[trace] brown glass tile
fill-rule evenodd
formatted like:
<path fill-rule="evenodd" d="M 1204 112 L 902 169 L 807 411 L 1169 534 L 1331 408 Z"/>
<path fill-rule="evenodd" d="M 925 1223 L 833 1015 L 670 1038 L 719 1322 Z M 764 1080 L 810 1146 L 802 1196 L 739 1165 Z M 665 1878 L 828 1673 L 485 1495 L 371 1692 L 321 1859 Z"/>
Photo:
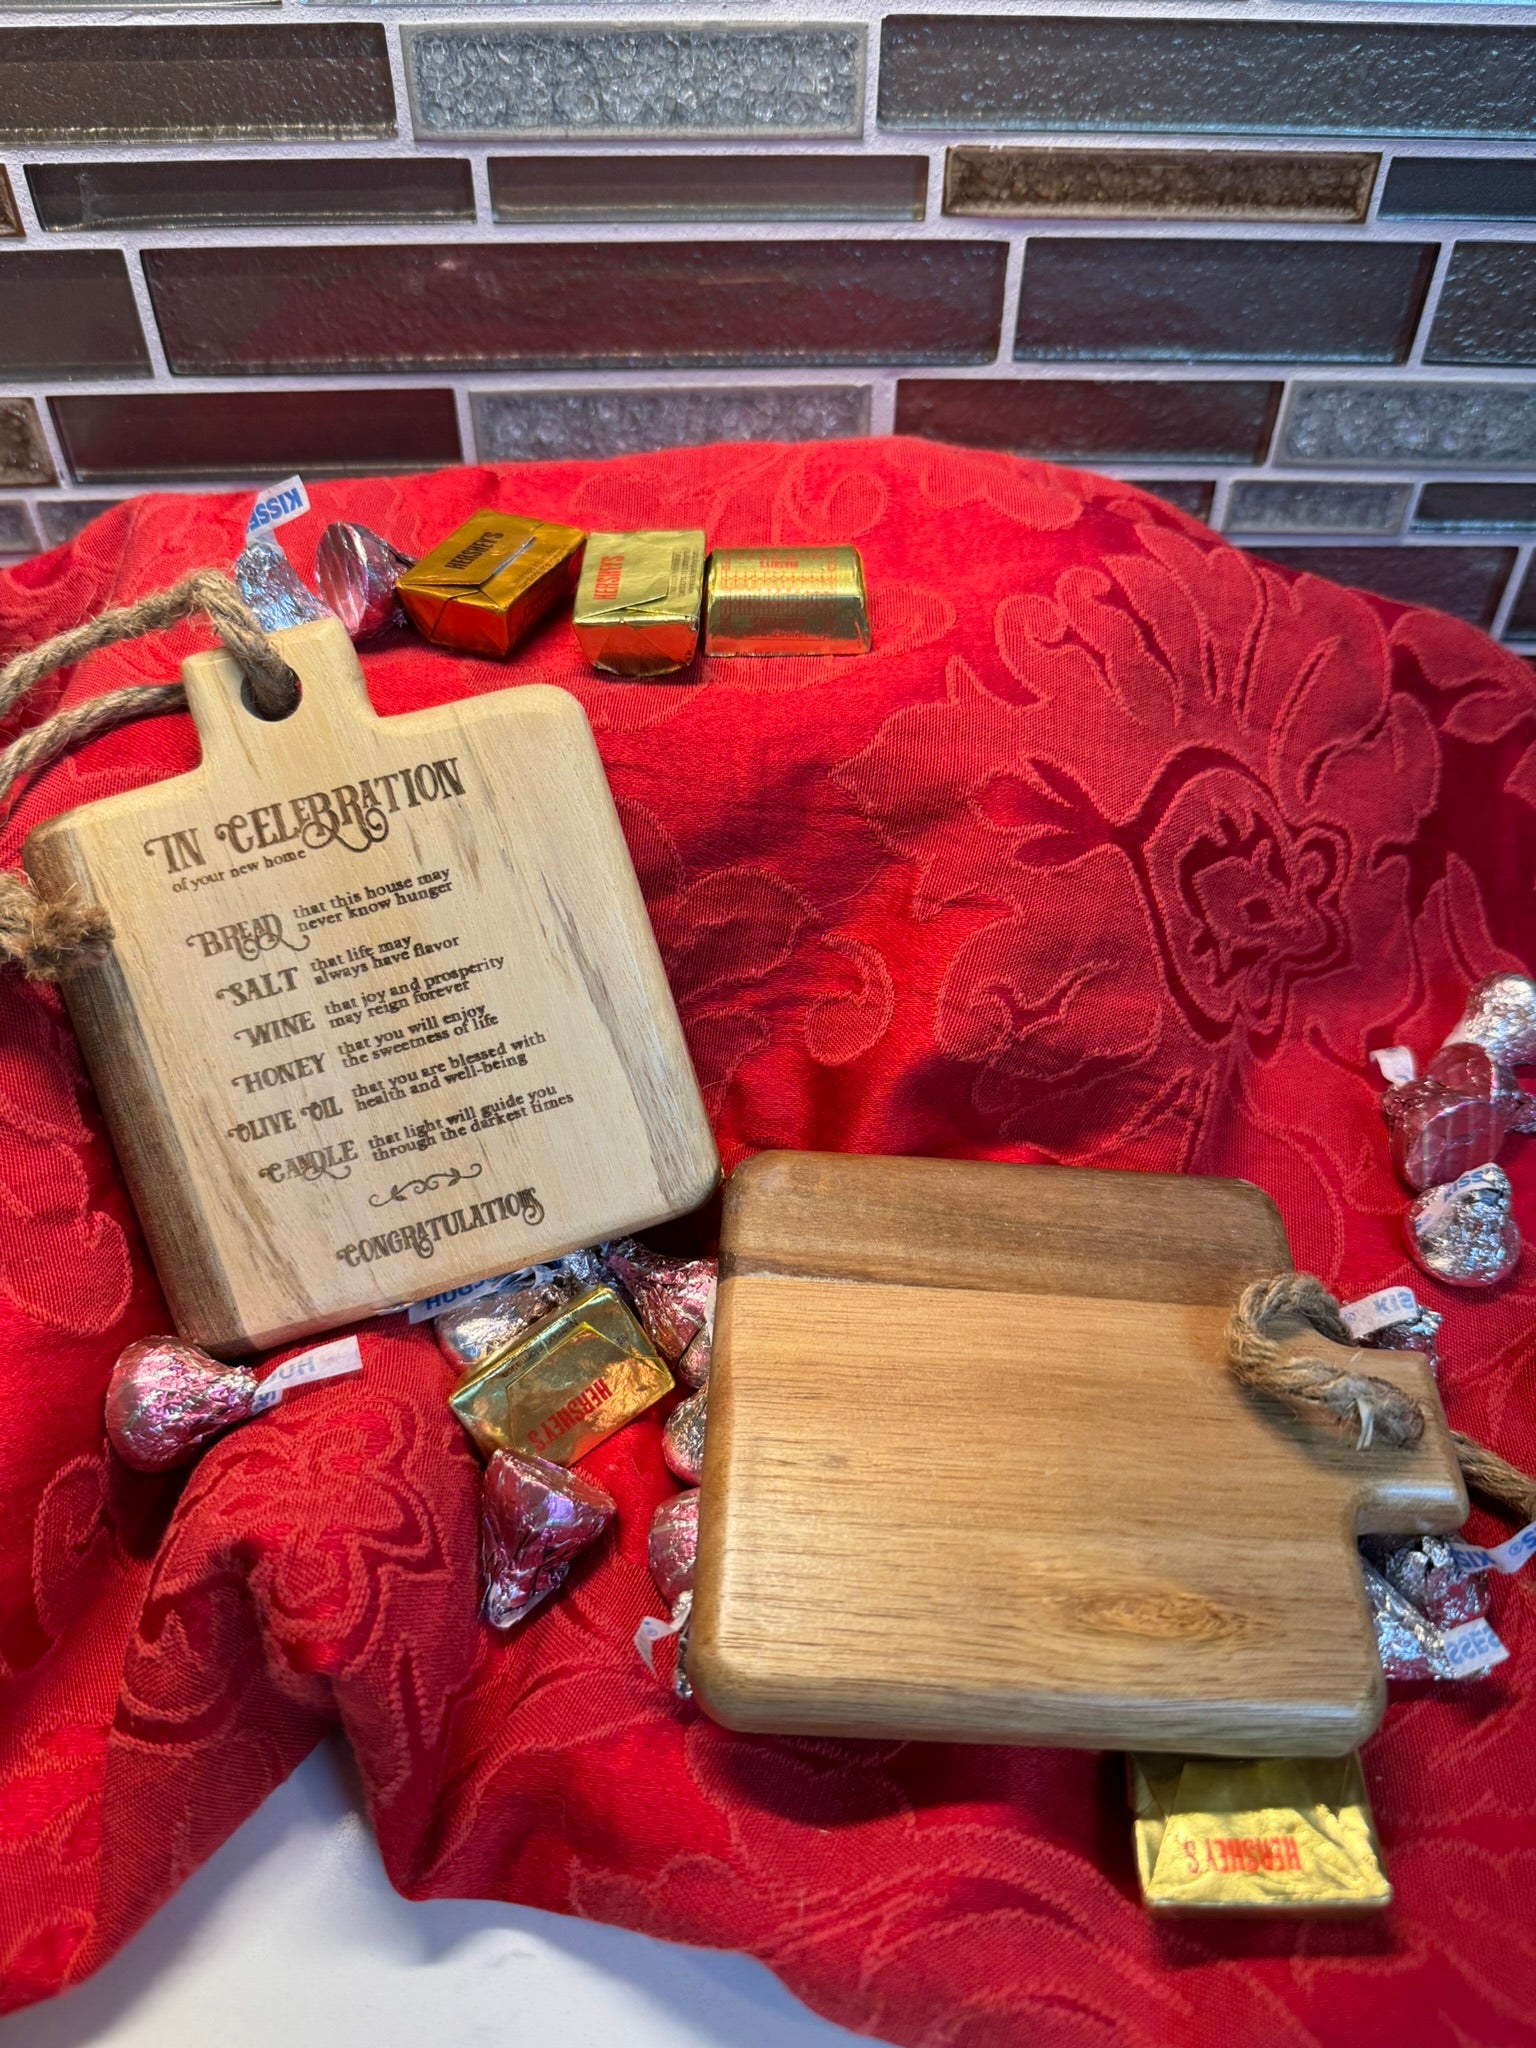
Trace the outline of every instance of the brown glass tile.
<path fill-rule="evenodd" d="M 385 30 L 379 24 L 263 24 L 118 27 L 74 22 L 64 27 L 0 29 L 0 140 L 14 142 L 96 142 L 121 140 L 361 138 L 391 135 L 396 127 Z"/>
<path fill-rule="evenodd" d="M 1286 568 L 1312 574 L 1404 603 L 1422 605 L 1448 613 L 1486 629 L 1491 624 L 1517 554 L 1513 547 L 1279 547 L 1267 545 L 1253 550 Z"/>
<path fill-rule="evenodd" d="M 0 398 L 0 485 L 17 486 L 52 484 L 55 480 L 54 468 L 45 443 L 35 402 L 28 398 Z"/>
<path fill-rule="evenodd" d="M 896 431 L 964 445 L 1081 461 L 1136 461 L 1258 462 L 1267 450 L 1282 388 L 1278 383 L 1246 381 L 1027 379 L 902 379 L 897 388 Z"/>
<path fill-rule="evenodd" d="M 73 475 L 82 482 L 125 482 L 269 477 L 297 470 L 309 475 L 420 470 L 461 461 L 454 397 L 450 390 L 413 387 L 394 390 L 347 389 L 288 392 L 166 393 L 54 397 L 49 404 Z"/>
<path fill-rule="evenodd" d="M 1003 217 L 1050 217 L 1236 219 L 1351 222 L 1365 219 L 1379 157 L 1375 155 L 1262 151 L 1113 150 L 955 146 L 947 151 L 944 210 L 948 214 Z"/>
<path fill-rule="evenodd" d="M 505 221 L 772 219 L 922 219 L 926 205 L 927 159 L 921 156 L 740 154 L 651 156 L 619 155 L 502 157 L 488 162 L 494 218 Z"/>
<path fill-rule="evenodd" d="M 167 354 L 175 371 L 194 374 L 426 368 L 823 363 L 964 363 L 991 360 L 998 342 L 1006 251 L 1001 241 L 757 241 L 696 243 L 176 249 L 146 253 L 145 264 Z"/>
<path fill-rule="evenodd" d="M 8 238 L 19 237 L 24 233 L 16 208 L 14 197 L 9 178 L 4 166 L 0 164 L 0 237 Z"/>
<path fill-rule="evenodd" d="M 1116 237 L 1035 235 L 1026 244 L 1014 353 L 1017 357 L 1047 360 L 1162 360 L 1399 362 L 1406 358 L 1433 267 L 1434 245 L 1336 240 Z"/>
<path fill-rule="evenodd" d="M 0 255 L 0 377 L 39 376 L 62 378 L 148 375 L 150 366 L 124 258 L 118 251 L 26 251 Z"/>
<path fill-rule="evenodd" d="M 27 166 L 26 174 L 40 223 L 49 230 L 97 229 L 176 224 L 210 225 L 291 224 L 474 219 L 475 210 L 470 166 L 463 160 L 422 156 L 369 159 L 308 157 L 290 160 L 105 163 L 79 162 Z"/>

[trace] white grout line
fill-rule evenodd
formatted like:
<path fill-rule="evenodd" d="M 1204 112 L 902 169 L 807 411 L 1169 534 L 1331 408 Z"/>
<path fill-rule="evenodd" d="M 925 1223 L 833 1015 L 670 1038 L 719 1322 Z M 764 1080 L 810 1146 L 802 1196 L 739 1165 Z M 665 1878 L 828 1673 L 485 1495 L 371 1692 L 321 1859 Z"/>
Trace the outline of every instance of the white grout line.
<path fill-rule="evenodd" d="M 1527 542 L 1518 547 L 1515 564 L 1489 630 L 1495 638 L 1503 638 L 1509 617 L 1536 556 L 1536 544 Z M 1530 637 L 1522 634 L 1522 639 Z"/>
<path fill-rule="evenodd" d="M 1406 360 L 1406 367 L 1417 369 L 1423 367 L 1423 356 L 1436 318 L 1455 247 L 1455 240 L 1448 234 L 1438 251 L 1433 271 L 1429 282 L 1413 342 Z"/>

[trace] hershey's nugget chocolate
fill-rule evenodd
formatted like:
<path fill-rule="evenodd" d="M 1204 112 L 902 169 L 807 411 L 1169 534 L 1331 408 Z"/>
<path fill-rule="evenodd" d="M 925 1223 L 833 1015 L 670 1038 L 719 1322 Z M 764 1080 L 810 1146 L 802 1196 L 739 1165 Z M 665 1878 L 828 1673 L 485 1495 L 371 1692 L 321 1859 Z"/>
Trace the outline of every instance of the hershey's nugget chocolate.
<path fill-rule="evenodd" d="M 1330 1912 L 1379 1910 L 1391 1902 L 1358 1756 L 1245 1760 L 1158 1756 L 1127 1758 L 1139 1877 L 1146 1907 L 1158 1912 Z"/>
<path fill-rule="evenodd" d="M 855 655 L 869 651 L 870 637 L 861 557 L 852 546 L 823 548 L 715 549 L 710 556 L 705 629 L 705 652 L 712 656 Z"/>
<path fill-rule="evenodd" d="M 640 1326 L 611 1287 L 596 1285 L 492 1354 L 451 1392 L 450 1405 L 482 1451 L 513 1450 L 569 1466 L 670 1391 L 674 1381 Z"/>
<path fill-rule="evenodd" d="M 467 652 L 503 656 L 540 619 L 576 587 L 586 537 L 578 530 L 530 519 L 484 511 L 473 516 L 399 577 L 394 590 L 410 621 L 430 641 Z"/>
<path fill-rule="evenodd" d="M 630 533 L 594 533 L 589 537 L 572 620 L 582 652 L 596 668 L 624 676 L 647 677 L 674 672 L 692 660 L 697 647 L 703 600 L 705 541 L 703 530 L 661 530 Z"/>

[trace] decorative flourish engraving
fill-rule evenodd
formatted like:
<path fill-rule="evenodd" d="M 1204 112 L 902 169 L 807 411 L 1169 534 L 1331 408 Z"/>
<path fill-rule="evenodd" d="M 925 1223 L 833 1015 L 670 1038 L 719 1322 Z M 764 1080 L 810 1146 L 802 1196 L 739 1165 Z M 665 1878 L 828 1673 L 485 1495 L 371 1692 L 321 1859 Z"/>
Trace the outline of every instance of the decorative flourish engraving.
<path fill-rule="evenodd" d="M 467 1168 L 451 1168 L 426 1177 L 412 1179 L 391 1188 L 387 1193 L 370 1196 L 370 1206 L 381 1207 L 393 1202 L 403 1202 L 413 1196 L 422 1195 L 442 1187 L 450 1187 L 478 1178 L 482 1170 L 482 1164 L 478 1162 Z M 520 1206 L 526 1216 L 526 1209 L 520 1197 Z M 523 1197 L 531 1196 L 531 1191 L 523 1191 Z"/>

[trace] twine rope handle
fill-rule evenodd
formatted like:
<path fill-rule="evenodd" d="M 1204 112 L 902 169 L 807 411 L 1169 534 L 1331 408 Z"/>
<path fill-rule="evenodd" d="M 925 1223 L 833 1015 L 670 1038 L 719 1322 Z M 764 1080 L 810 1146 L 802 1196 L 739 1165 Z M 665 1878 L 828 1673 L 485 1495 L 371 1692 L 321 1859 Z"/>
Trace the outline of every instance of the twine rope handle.
<path fill-rule="evenodd" d="M 207 614 L 219 639 L 244 672 L 255 714 L 270 721 L 288 716 L 299 702 L 299 679 L 259 625 L 229 574 L 202 568 L 131 605 L 111 609 L 14 657 L 0 672 L 0 720 L 44 677 L 112 644 L 161 630 L 201 610 Z M 29 980 L 55 980 L 105 955 L 113 933 L 105 911 L 72 895 L 44 902 L 17 871 L 0 869 L 0 959 L 15 962 Z M 66 709 L 30 728 L 0 754 L 0 807 L 18 781 L 88 739 L 142 718 L 185 708 L 185 687 L 177 684 L 126 687 Z"/>
<path fill-rule="evenodd" d="M 1354 1346 L 1335 1297 L 1312 1274 L 1290 1273 L 1254 1282 L 1245 1288 L 1227 1329 L 1228 1360 L 1235 1377 L 1252 1390 L 1275 1398 L 1307 1421 L 1356 1426 L 1356 1448 L 1365 1452 L 1378 1437 L 1393 1445 L 1410 1445 L 1422 1439 L 1425 1418 L 1419 1402 L 1389 1381 L 1321 1357 L 1286 1350 L 1307 1329 L 1337 1344 Z M 1536 1518 L 1536 1481 L 1469 1436 L 1452 1431 L 1452 1440 L 1466 1485 L 1523 1523 Z"/>

